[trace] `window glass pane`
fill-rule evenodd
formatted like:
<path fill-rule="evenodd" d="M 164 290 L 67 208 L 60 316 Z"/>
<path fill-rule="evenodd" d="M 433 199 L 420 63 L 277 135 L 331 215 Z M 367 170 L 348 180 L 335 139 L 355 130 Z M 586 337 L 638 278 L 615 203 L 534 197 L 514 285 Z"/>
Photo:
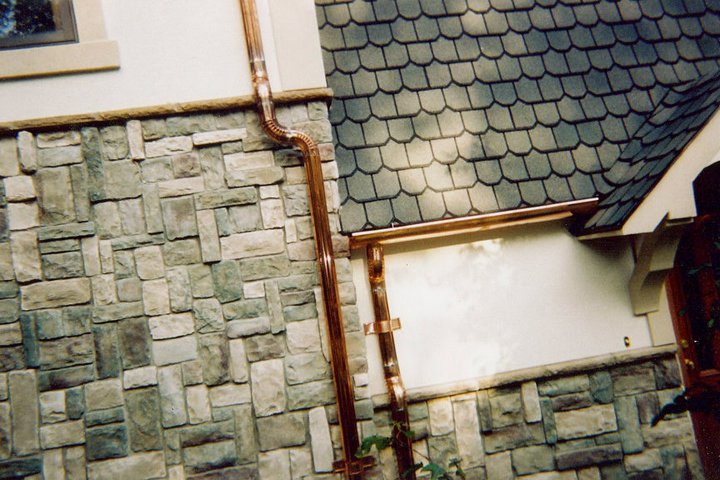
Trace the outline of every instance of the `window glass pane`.
<path fill-rule="evenodd" d="M 72 19 L 72 8 L 69 0 L 0 0 L 0 47 L 12 48 L 13 47 L 72 41 L 75 41 L 75 31 Z"/>

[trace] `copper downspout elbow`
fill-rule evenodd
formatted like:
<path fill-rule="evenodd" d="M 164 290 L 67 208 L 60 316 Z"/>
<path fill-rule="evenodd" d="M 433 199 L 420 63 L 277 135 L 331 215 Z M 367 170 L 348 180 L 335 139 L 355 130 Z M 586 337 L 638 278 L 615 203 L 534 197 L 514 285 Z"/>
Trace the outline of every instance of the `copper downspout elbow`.
<path fill-rule="evenodd" d="M 353 390 L 349 370 L 343 321 L 341 315 L 333 248 L 319 150 L 313 139 L 305 133 L 283 127 L 277 120 L 265 60 L 255 0 L 240 0 L 241 10 L 258 114 L 265 133 L 275 142 L 292 145 L 298 148 L 303 156 L 309 192 L 311 216 L 314 229 L 317 259 L 319 267 L 330 347 L 330 357 L 336 395 L 344 461 L 335 463 L 336 471 L 343 472 L 346 478 L 356 480 L 362 478 L 363 467 L 367 464 L 353 457 L 359 446 Z"/>

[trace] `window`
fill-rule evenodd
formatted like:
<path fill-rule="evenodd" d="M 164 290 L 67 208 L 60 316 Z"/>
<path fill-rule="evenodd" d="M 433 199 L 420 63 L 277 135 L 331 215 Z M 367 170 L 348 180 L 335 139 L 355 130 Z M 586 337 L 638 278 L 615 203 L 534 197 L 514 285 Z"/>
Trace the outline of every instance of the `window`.
<path fill-rule="evenodd" d="M 107 40 L 101 0 L 0 0 L 0 80 L 116 69 L 120 67 L 117 42 Z"/>
<path fill-rule="evenodd" d="M 77 36 L 70 0 L 0 0 L 0 48 L 15 48 L 56 43 L 76 42 Z"/>

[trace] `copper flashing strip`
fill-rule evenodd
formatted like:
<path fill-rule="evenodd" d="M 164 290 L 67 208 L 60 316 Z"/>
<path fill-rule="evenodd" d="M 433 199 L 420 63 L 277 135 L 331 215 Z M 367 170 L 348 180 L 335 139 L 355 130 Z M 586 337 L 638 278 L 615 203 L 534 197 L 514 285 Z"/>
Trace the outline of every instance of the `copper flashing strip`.
<path fill-rule="evenodd" d="M 410 430 L 407 398 L 400 372 L 394 339 L 393 330 L 400 327 L 399 320 L 390 318 L 385 280 L 384 252 L 381 243 L 367 244 L 368 279 L 370 284 L 375 318 L 375 323 L 366 325 L 366 335 L 369 330 L 374 330 L 377 335 L 383 364 L 384 375 L 390 397 L 391 415 L 393 422 L 393 446 L 398 466 L 398 471 L 407 479 L 416 480 L 411 439 L 404 433 Z"/>
<path fill-rule="evenodd" d="M 527 224 L 558 220 L 581 214 L 589 214 L 597 208 L 598 198 L 591 198 L 542 206 L 519 209 L 429 222 L 418 224 L 353 233 L 349 235 L 351 249 L 359 249 L 375 243 L 387 244 L 448 235 L 454 235 Z"/>
<path fill-rule="evenodd" d="M 160 105 L 138 108 L 70 115 L 6 122 L 0 122 L 0 134 L 9 133 L 25 130 L 43 130 L 61 127 L 76 126 L 123 121 L 131 119 L 140 119 L 161 116 L 228 110 L 236 110 L 240 108 L 250 108 L 257 104 L 254 96 L 248 95 L 227 98 Z M 280 92 L 273 97 L 276 104 L 289 104 L 302 102 L 321 101 L 329 103 L 334 95 L 331 89 L 324 88 Z"/>
<path fill-rule="evenodd" d="M 263 130 L 275 142 L 293 145 L 302 151 L 309 192 L 311 216 L 314 229 L 316 250 L 321 280 L 330 347 L 331 365 L 333 374 L 344 460 L 334 465 L 349 480 L 360 480 L 365 468 L 369 466 L 367 461 L 355 459 L 354 455 L 359 445 L 353 390 L 348 362 L 345 335 L 341 313 L 334 257 L 319 150 L 312 138 L 303 132 L 288 129 L 280 125 L 276 119 L 270 84 L 266 70 L 261 36 L 255 0 L 240 0 L 245 36 L 256 98 L 256 106 Z"/>

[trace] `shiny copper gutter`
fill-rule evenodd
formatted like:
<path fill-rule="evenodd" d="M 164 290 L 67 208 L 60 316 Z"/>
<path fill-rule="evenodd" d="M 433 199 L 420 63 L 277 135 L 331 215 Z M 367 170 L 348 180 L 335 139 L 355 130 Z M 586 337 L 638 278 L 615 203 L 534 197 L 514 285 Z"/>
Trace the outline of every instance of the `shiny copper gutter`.
<path fill-rule="evenodd" d="M 375 323 L 365 325 L 366 334 L 377 334 L 383 365 L 384 376 L 390 397 L 391 416 L 393 423 L 392 435 L 394 440 L 393 447 L 398 466 L 398 472 L 406 476 L 402 477 L 409 480 L 416 480 L 411 439 L 404 432 L 410 431 L 407 396 L 400 373 L 394 339 L 393 330 L 400 327 L 399 320 L 390 319 L 385 280 L 383 245 L 376 243 L 367 245 L 368 278 L 370 283 L 375 319 Z"/>
<path fill-rule="evenodd" d="M 320 274 L 330 347 L 331 363 L 335 388 L 344 460 L 335 464 L 336 471 L 344 473 L 345 478 L 354 480 L 362 478 L 363 467 L 368 464 L 353 457 L 359 446 L 353 390 L 349 370 L 344 329 L 341 314 L 333 250 L 319 150 L 312 138 L 303 132 L 288 129 L 280 125 L 276 118 L 270 85 L 264 59 L 264 54 L 255 0 L 240 0 L 241 9 L 258 113 L 265 133 L 273 140 L 279 143 L 292 145 L 300 149 L 303 156 L 309 192 L 311 215 L 314 229 L 317 258 Z"/>
<path fill-rule="evenodd" d="M 587 199 L 519 209 L 429 222 L 405 226 L 388 228 L 354 233 L 349 235 L 351 249 L 364 248 L 368 245 L 375 243 L 387 244 L 440 236 L 474 232 L 519 225 L 536 223 L 557 220 L 568 218 L 574 215 L 586 215 L 596 210 L 598 198 Z"/>

